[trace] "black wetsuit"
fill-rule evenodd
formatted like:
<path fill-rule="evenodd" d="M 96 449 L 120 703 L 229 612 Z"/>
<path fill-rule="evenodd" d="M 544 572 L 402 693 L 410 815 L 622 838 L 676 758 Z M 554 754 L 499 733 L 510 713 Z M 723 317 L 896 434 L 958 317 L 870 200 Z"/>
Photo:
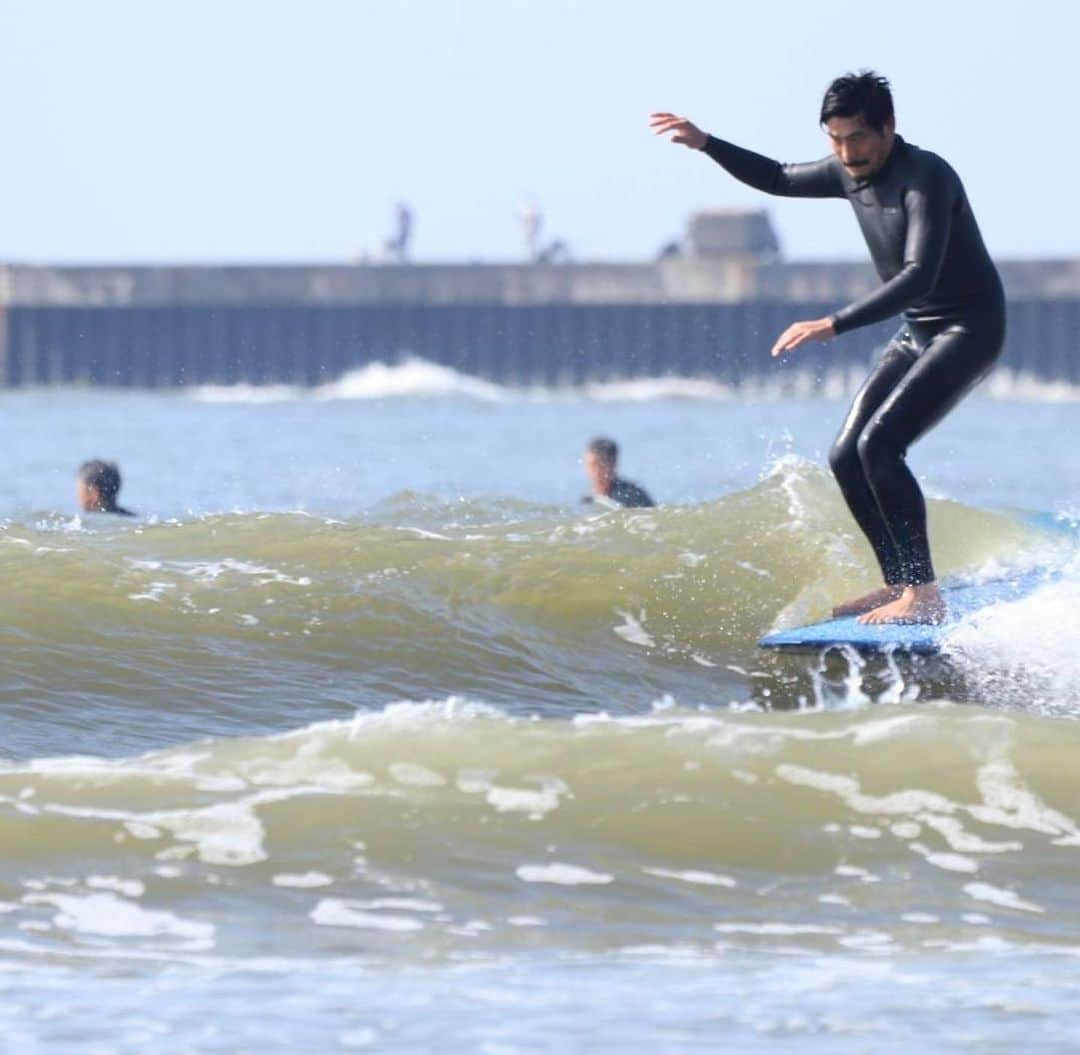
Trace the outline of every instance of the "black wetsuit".
<path fill-rule="evenodd" d="M 872 546 L 888 585 L 926 584 L 935 578 L 929 550 L 924 498 L 905 460 L 908 446 L 934 426 L 994 365 L 1004 345 L 1005 303 L 1000 278 L 984 244 L 959 177 L 943 159 L 897 138 L 884 167 L 864 182 L 850 176 L 835 156 L 806 164 L 784 165 L 710 136 L 703 150 L 737 179 L 767 193 L 791 197 L 847 198 L 852 205 L 883 285 L 831 316 L 837 334 L 902 313 L 904 322 L 857 395 L 830 454 L 830 464 L 852 513 Z"/>
<path fill-rule="evenodd" d="M 631 508 L 654 507 L 655 503 L 645 490 L 631 481 L 616 476 L 609 494 L 604 496 L 586 495 L 583 501 L 587 503 L 595 502 L 605 504 L 612 504 L 622 507 Z"/>

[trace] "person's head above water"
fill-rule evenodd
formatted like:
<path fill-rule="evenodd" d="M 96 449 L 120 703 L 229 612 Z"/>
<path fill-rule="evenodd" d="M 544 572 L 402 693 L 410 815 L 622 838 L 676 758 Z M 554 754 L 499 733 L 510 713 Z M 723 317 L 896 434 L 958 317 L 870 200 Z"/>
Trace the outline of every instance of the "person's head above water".
<path fill-rule="evenodd" d="M 77 494 L 79 507 L 84 511 L 94 512 L 128 513 L 116 504 L 122 481 L 119 469 L 115 463 L 94 458 L 82 464 L 79 469 L 77 480 Z"/>
<path fill-rule="evenodd" d="M 857 74 L 849 73 L 835 79 L 826 90 L 820 112 L 820 124 L 825 128 L 834 152 L 850 176 L 860 181 L 869 180 L 883 167 L 892 150 L 895 138 L 895 119 L 891 92 L 888 80 L 874 71 L 864 70 Z"/>
<path fill-rule="evenodd" d="M 597 437 L 590 440 L 586 448 L 584 460 L 585 469 L 594 493 L 600 495 L 606 495 L 610 493 L 616 478 L 616 466 L 618 454 L 618 447 L 614 440 L 604 437 Z"/>

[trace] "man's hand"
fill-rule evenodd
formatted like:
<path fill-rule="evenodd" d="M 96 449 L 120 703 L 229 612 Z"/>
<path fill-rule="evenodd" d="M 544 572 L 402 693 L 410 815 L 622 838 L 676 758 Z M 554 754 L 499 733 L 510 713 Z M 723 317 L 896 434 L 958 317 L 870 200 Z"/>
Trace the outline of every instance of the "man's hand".
<path fill-rule="evenodd" d="M 671 142 L 681 144 L 696 150 L 700 150 L 705 146 L 707 139 L 707 134 L 702 131 L 689 120 L 666 112 L 658 112 L 650 115 L 650 128 L 658 135 L 673 132 Z"/>
<path fill-rule="evenodd" d="M 776 341 L 771 351 L 772 357 L 778 357 L 809 341 L 825 341 L 836 335 L 830 317 L 815 320 L 796 322 L 787 328 Z"/>

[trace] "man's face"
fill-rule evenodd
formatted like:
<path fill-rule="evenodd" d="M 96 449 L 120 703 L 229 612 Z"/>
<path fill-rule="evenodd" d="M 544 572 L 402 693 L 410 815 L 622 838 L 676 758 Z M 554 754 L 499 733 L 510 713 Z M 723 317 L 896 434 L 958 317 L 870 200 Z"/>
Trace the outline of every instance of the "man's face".
<path fill-rule="evenodd" d="M 615 473 L 614 464 L 600 456 L 595 451 L 587 450 L 584 457 L 584 464 L 586 473 L 595 494 L 607 494 L 614 480 Z"/>
<path fill-rule="evenodd" d="M 83 511 L 93 512 L 102 511 L 101 499 L 97 488 L 87 483 L 80 478 L 76 483 L 77 500 L 79 508 Z"/>
<path fill-rule="evenodd" d="M 850 117 L 835 117 L 826 122 L 826 130 L 833 151 L 850 175 L 860 181 L 868 180 L 883 167 L 891 151 L 895 137 L 895 126 L 893 121 L 887 122 L 881 132 L 871 128 L 862 116 Z"/>

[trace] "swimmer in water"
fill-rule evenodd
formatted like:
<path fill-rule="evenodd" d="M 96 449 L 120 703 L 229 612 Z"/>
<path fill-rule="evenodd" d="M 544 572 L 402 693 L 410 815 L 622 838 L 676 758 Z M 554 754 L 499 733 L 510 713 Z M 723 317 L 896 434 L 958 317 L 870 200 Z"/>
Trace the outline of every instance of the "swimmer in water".
<path fill-rule="evenodd" d="M 86 512 L 100 512 L 128 516 L 134 516 L 133 512 L 118 505 L 117 500 L 122 481 L 118 467 L 115 463 L 97 459 L 93 459 L 82 464 L 79 468 L 76 485 L 79 508 Z"/>
<path fill-rule="evenodd" d="M 791 197 L 846 198 L 853 208 L 882 284 L 870 293 L 824 318 L 795 322 L 775 341 L 771 355 L 780 356 L 809 341 L 820 341 L 902 313 L 902 323 L 855 398 L 830 455 L 830 465 L 853 516 L 872 547 L 884 579 L 883 587 L 834 608 L 834 615 L 858 615 L 862 623 L 942 622 L 946 613 L 930 556 L 925 499 L 905 460 L 908 447 L 939 422 L 994 366 L 1004 346 L 1006 304 L 999 275 L 986 249 L 960 178 L 941 157 L 906 142 L 896 132 L 892 97 L 888 81 L 870 70 L 837 78 L 826 90 L 819 116 L 833 153 L 820 161 L 784 165 L 703 132 L 688 119 L 667 112 L 653 113 L 650 124 L 657 134 L 672 133 L 672 142 L 703 152 L 737 179 L 765 193 Z"/>
<path fill-rule="evenodd" d="M 584 457 L 585 469 L 593 491 L 582 499 L 587 503 L 593 502 L 611 507 L 637 508 L 655 506 L 653 500 L 645 490 L 636 484 L 617 475 L 616 468 L 618 449 L 616 442 L 602 436 L 591 440 L 587 446 Z"/>

